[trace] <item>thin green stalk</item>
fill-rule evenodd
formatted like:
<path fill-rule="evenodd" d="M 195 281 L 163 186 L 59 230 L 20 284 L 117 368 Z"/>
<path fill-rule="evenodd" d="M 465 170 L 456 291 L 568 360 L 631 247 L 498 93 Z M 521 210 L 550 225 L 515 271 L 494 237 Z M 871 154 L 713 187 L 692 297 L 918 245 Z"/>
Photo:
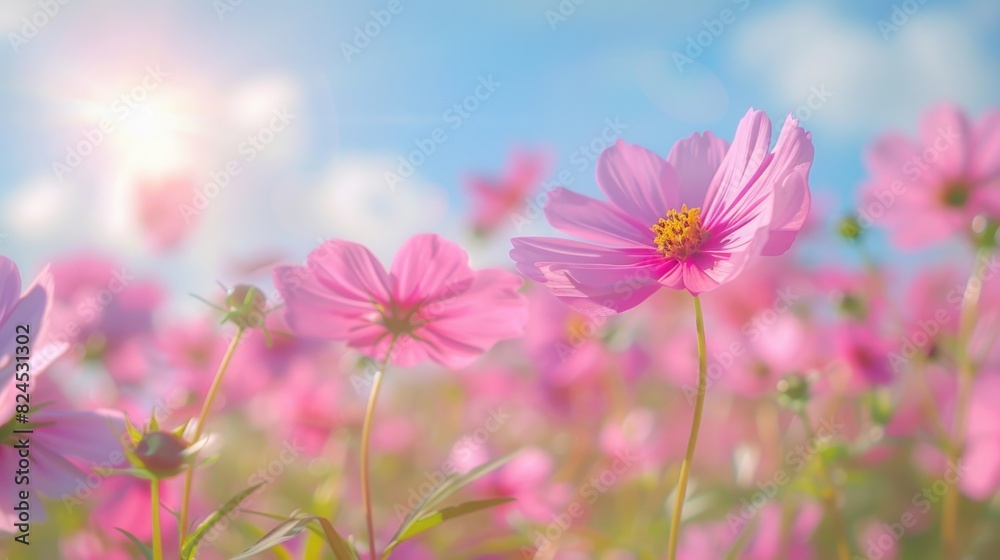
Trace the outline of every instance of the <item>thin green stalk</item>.
<path fill-rule="evenodd" d="M 152 523 L 152 546 L 153 560 L 163 560 L 163 550 L 161 533 L 160 512 L 160 497 L 159 486 L 160 482 L 157 478 L 151 481 L 151 501 Z"/>
<path fill-rule="evenodd" d="M 685 499 L 687 486 L 700 428 L 704 405 L 705 394 L 707 389 L 707 356 L 704 323 L 701 303 L 699 297 L 695 295 L 694 302 L 698 343 L 698 389 L 696 398 L 694 415 L 684 460 L 682 464 L 676 491 L 676 496 L 671 523 L 669 542 L 669 560 L 676 560 L 679 542 L 681 518 Z"/>
<path fill-rule="evenodd" d="M 192 443 L 197 442 L 201 436 L 209 413 L 215 398 L 221 386 L 222 380 L 237 347 L 244 333 L 242 326 L 237 331 L 226 351 L 211 385 L 194 428 Z M 181 547 L 183 545 L 186 534 L 189 512 L 190 498 L 193 482 L 194 467 L 196 461 L 192 461 L 185 474 L 181 507 L 179 518 L 179 528 Z"/>
<path fill-rule="evenodd" d="M 822 476 L 827 487 L 823 494 L 823 499 L 834 526 L 837 538 L 837 551 L 839 560 L 850 560 L 850 542 L 847 534 L 846 527 L 838 507 L 838 490 L 826 463 L 824 456 L 820 453 L 818 459 Z M 819 441 L 806 412 L 800 408 L 798 414 L 805 427 L 811 445 L 818 444 Z"/>
<path fill-rule="evenodd" d="M 955 350 L 957 374 L 957 387 L 955 413 L 947 456 L 954 463 L 958 462 L 962 453 L 975 372 L 975 366 L 971 356 L 969 347 L 977 319 L 978 305 L 988 258 L 992 251 L 992 244 L 984 244 L 977 252 L 972 273 L 967 283 L 961 304 L 959 324 Z M 960 556 L 960 548 L 957 533 L 959 502 L 959 492 L 955 489 L 950 489 L 944 496 L 941 533 L 944 558 L 948 560 L 957 560 Z"/>
<path fill-rule="evenodd" d="M 394 338 L 390 345 L 385 358 L 374 375 L 371 389 L 363 423 L 361 449 L 361 476 L 362 490 L 369 546 L 369 558 L 374 559 L 379 558 L 376 554 L 375 538 L 370 485 L 369 466 L 369 458 L 370 438 L 376 405 L 384 372 L 387 367 L 394 348 L 396 340 Z"/>

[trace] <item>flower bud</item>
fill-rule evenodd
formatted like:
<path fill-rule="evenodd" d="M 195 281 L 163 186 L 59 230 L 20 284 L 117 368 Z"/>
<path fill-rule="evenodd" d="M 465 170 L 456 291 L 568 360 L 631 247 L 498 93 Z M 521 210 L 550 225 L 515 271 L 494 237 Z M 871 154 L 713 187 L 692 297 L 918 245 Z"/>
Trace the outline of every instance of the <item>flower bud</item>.
<path fill-rule="evenodd" d="M 263 327 L 265 321 L 267 300 L 263 291 L 253 286 L 239 283 L 228 291 L 225 301 L 225 305 L 228 312 L 227 318 L 241 328 Z"/>
<path fill-rule="evenodd" d="M 190 445 L 174 433 L 159 431 L 144 433 L 142 438 L 136 445 L 133 452 L 144 468 L 158 478 L 168 478 L 181 472 L 188 462 L 187 450 Z"/>

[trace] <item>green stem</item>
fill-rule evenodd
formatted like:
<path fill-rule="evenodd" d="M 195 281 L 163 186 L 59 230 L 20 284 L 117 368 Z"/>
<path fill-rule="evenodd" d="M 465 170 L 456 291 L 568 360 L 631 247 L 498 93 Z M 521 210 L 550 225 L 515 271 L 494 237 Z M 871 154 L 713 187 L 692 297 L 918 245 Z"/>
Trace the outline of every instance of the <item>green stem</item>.
<path fill-rule="evenodd" d="M 385 358 L 379 368 L 374 374 L 372 385 L 362 427 L 361 458 L 361 478 L 363 499 L 369 546 L 369 558 L 373 560 L 379 558 L 376 553 L 369 470 L 369 457 L 370 439 L 375 409 L 383 377 L 397 340 L 393 339 L 390 345 Z"/>
<path fill-rule="evenodd" d="M 839 500 L 837 487 L 829 470 L 821 451 L 818 458 L 821 473 L 827 488 L 823 493 L 823 500 L 833 523 L 837 538 L 837 548 L 839 560 L 850 560 L 850 546 L 845 524 L 840 514 L 838 504 Z M 798 409 L 798 414 L 805 427 L 810 443 L 810 447 L 814 444 L 818 445 L 819 441 L 806 412 L 802 409 Z"/>
<path fill-rule="evenodd" d="M 682 464 L 678 483 L 675 491 L 676 496 L 671 523 L 669 542 L 669 560 L 676 560 L 680 533 L 680 527 L 688 480 L 696 447 L 704 405 L 705 394 L 707 389 L 707 356 L 704 323 L 701 303 L 699 297 L 695 295 L 694 302 L 698 343 L 698 389 L 696 398 L 694 415 L 684 460 Z"/>
<path fill-rule="evenodd" d="M 215 398 L 221 386 L 222 380 L 237 347 L 244 333 L 244 328 L 238 328 L 225 353 L 208 392 L 195 426 L 191 444 L 197 442 L 201 436 L 209 413 Z M 180 542 L 182 547 L 185 539 L 189 513 L 190 497 L 193 483 L 194 465 L 196 460 L 191 462 L 185 474 L 181 507 L 179 518 L 179 526 Z"/>
<path fill-rule="evenodd" d="M 948 449 L 948 457 L 952 462 L 957 463 L 962 453 L 975 372 L 975 366 L 969 351 L 969 347 L 977 319 L 978 305 L 988 258 L 992 250 L 992 245 L 986 244 L 978 248 L 972 273 L 967 283 L 960 309 L 960 317 L 955 350 L 957 374 L 957 389 L 954 421 Z M 954 560 L 959 558 L 960 549 L 957 537 L 957 528 L 959 504 L 959 493 L 953 488 L 944 495 L 941 535 L 944 559 Z"/>
<path fill-rule="evenodd" d="M 160 482 L 157 478 L 151 481 L 151 501 L 152 523 L 152 546 L 153 560 L 163 560 L 163 553 L 160 518 L 160 497 L 159 486 Z"/>

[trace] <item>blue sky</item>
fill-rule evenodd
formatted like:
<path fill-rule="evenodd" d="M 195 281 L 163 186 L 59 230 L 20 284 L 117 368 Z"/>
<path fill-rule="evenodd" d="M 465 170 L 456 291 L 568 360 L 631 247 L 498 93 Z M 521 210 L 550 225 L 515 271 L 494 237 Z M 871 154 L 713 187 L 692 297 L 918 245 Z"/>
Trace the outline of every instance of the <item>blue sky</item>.
<path fill-rule="evenodd" d="M 56 255 L 91 247 L 141 263 L 152 270 L 167 270 L 187 289 L 224 275 L 224 261 L 268 249 L 298 259 L 322 237 L 345 237 L 361 241 L 387 256 L 409 233 L 431 230 L 461 239 L 461 177 L 470 170 L 500 171 L 511 145 L 547 146 L 558 155 L 556 169 L 572 169 L 575 189 L 596 193 L 592 169 L 570 161 L 573 151 L 600 135 L 609 118 L 624 124 L 620 136 L 665 154 L 675 140 L 706 128 L 728 138 L 749 106 L 765 109 L 774 121 L 797 110 L 814 134 L 816 158 L 811 181 L 820 213 L 838 213 L 851 207 L 858 182 L 863 179 L 862 152 L 874 134 L 889 127 L 913 130 L 918 113 L 934 102 L 951 99 L 976 114 L 999 100 L 1000 6 L 990 0 L 905 2 L 768 2 L 749 0 L 706 2 L 598 1 L 422 2 L 418 0 L 359 2 L 224 0 L 159 5 L 107 0 L 62 4 L 33 37 L 15 46 L 11 33 L 24 36 L 25 22 L 43 8 L 37 1 L 16 0 L 0 6 L 0 27 L 9 41 L 0 51 L 0 146 L 1 250 L 31 268 Z M 172 256 L 151 257 L 120 213 L 130 174 L 176 165 L 202 184 L 239 154 L 240 143 L 283 107 L 295 118 L 204 211 L 196 233 Z M 57 179 L 51 164 L 65 159 L 65 148 L 94 126 L 118 95 L 139 85 L 150 65 L 168 75 L 149 94 L 165 115 L 122 122 L 74 171 Z M 439 126 L 447 136 L 401 188 L 387 190 L 383 176 Z M 455 129 L 446 111 L 475 92 L 482 79 L 499 83 Z M 503 241 L 477 250 L 482 261 L 503 261 Z M 384 26 L 371 12 L 395 9 Z M 378 31 L 355 45 L 358 28 Z M 532 224 L 531 232 L 546 232 L 545 224 Z M 344 44 L 359 49 L 347 59 Z M 678 55 L 690 58 L 679 70 Z M 701 39 L 701 50 L 686 50 Z"/>

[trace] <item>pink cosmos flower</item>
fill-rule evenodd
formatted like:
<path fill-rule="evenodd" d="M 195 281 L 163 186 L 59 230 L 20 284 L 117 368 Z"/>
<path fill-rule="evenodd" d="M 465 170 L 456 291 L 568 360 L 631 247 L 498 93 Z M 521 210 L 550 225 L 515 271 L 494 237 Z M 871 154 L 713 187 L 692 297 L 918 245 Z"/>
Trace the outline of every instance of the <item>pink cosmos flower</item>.
<path fill-rule="evenodd" d="M 285 311 L 288 323 L 293 332 L 302 336 L 346 341 L 348 345 L 377 360 L 384 359 L 392 346 L 391 364 L 407 367 L 430 360 L 452 368 L 461 368 L 501 340 L 521 336 L 527 317 L 526 300 L 518 292 L 521 282 L 516 275 L 497 269 L 475 271 L 470 268 L 467 254 L 456 244 L 433 234 L 422 234 L 410 238 L 399 250 L 388 271 L 370 251 L 361 245 L 343 240 L 327 241 L 307 257 L 307 266 L 279 267 L 274 270 L 274 280 L 286 304 Z"/>
<path fill-rule="evenodd" d="M 974 217 L 981 214 L 994 219 L 1000 218 L 1000 110 L 990 110 L 973 123 L 958 107 L 942 104 L 928 110 L 921 119 L 918 138 L 914 140 L 896 132 L 887 133 L 875 141 L 868 152 L 866 161 L 871 177 L 862 187 L 861 220 L 885 225 L 894 243 L 903 248 L 917 248 L 944 240 L 955 234 L 967 233 Z"/>
<path fill-rule="evenodd" d="M 675 144 L 665 160 L 647 149 L 619 141 L 598 156 L 596 182 L 609 201 L 601 201 L 560 188 L 553 190 L 544 209 L 551 226 L 585 241 L 537 237 L 514 238 L 511 256 L 521 274 L 547 285 L 558 298 L 578 310 L 591 315 L 609 315 L 635 307 L 661 287 L 685 289 L 696 296 L 734 279 L 755 257 L 780 255 L 789 248 L 808 213 L 810 201 L 807 180 L 813 157 L 812 137 L 789 115 L 770 154 L 771 124 L 765 113 L 751 109 L 740 122 L 732 147 L 710 133 L 695 134 Z"/>
<path fill-rule="evenodd" d="M 466 181 L 467 189 L 472 197 L 472 214 L 473 226 L 479 233 L 489 233 L 500 227 L 503 221 L 522 205 L 526 199 L 541 182 L 551 166 L 551 156 L 545 152 L 531 152 L 516 148 L 509 156 L 507 166 L 503 174 L 498 178 L 475 175 L 469 177 Z"/>

